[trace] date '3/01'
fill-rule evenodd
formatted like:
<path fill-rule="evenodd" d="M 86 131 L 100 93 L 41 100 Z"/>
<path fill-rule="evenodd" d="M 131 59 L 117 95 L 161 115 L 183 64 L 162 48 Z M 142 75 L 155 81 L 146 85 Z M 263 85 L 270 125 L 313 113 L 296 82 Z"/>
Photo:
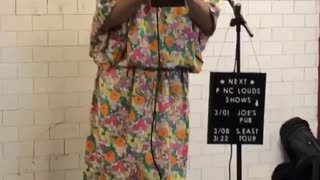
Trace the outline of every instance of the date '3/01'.
<path fill-rule="evenodd" d="M 243 110 L 238 110 L 236 114 L 238 116 L 256 116 L 257 114 L 256 110 L 247 110 L 241 109 Z M 230 116 L 230 110 L 228 109 L 214 109 L 214 116 Z"/>

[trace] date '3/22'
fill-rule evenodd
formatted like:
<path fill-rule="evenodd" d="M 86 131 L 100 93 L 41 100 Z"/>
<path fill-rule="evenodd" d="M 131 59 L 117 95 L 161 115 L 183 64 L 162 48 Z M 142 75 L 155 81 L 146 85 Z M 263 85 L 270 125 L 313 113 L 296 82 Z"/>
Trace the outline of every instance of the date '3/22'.
<path fill-rule="evenodd" d="M 213 135 L 213 141 L 216 142 L 229 142 L 229 136 L 227 135 Z"/>

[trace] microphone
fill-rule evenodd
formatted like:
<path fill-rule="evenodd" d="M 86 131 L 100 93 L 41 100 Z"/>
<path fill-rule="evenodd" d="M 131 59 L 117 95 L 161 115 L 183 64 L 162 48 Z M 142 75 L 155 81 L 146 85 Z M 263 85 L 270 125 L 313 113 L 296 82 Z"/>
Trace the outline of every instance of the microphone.
<path fill-rule="evenodd" d="M 238 24 L 242 25 L 246 30 L 251 38 L 252 37 L 254 36 L 252 32 L 244 18 L 241 12 L 241 4 L 239 3 L 235 4 L 234 0 L 228 0 L 229 3 L 233 10 L 235 17 L 236 18 L 232 21 L 231 21 L 230 25 L 233 26 L 237 25 Z"/>
<path fill-rule="evenodd" d="M 151 6 L 156 7 L 181 7 L 185 6 L 185 0 L 151 0 Z"/>

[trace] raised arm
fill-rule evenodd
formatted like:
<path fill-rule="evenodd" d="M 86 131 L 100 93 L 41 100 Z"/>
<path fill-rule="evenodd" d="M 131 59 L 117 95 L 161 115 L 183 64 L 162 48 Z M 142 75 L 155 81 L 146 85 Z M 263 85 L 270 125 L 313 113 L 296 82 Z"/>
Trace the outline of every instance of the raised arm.
<path fill-rule="evenodd" d="M 209 36 L 213 34 L 215 30 L 216 26 L 217 18 L 219 14 L 219 8 L 215 7 L 215 5 L 211 3 L 207 3 L 202 0 L 186 0 L 188 4 L 189 8 L 189 15 L 191 19 L 203 32 L 205 34 Z"/>

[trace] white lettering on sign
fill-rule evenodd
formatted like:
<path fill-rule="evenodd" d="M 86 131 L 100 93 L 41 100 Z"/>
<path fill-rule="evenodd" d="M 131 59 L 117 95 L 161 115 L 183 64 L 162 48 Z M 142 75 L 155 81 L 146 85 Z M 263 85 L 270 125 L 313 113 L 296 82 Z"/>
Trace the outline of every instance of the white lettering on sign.
<path fill-rule="evenodd" d="M 256 116 L 257 115 L 256 110 L 238 110 L 237 116 Z"/>
<path fill-rule="evenodd" d="M 214 134 L 219 134 L 217 135 L 221 134 L 226 135 L 230 134 L 230 129 L 228 128 L 214 128 L 213 131 Z"/>
<path fill-rule="evenodd" d="M 233 79 L 228 79 L 228 84 L 233 85 L 246 85 L 247 83 L 247 79 L 243 79 L 231 78 Z"/>
<path fill-rule="evenodd" d="M 243 143 L 252 143 L 256 142 L 257 138 L 256 136 L 245 136 L 241 135 L 240 137 L 239 135 L 239 141 Z"/>
<path fill-rule="evenodd" d="M 257 135 L 259 131 L 259 129 L 257 128 L 236 128 L 236 133 L 239 135 Z"/>
<path fill-rule="evenodd" d="M 227 87 L 223 88 L 223 93 L 228 94 L 233 94 L 234 90 L 235 89 L 231 87 L 229 88 L 225 88 Z"/>
<path fill-rule="evenodd" d="M 230 111 L 226 109 L 214 109 L 214 116 L 229 116 L 230 115 Z"/>
<path fill-rule="evenodd" d="M 238 94 L 253 95 L 260 95 L 261 93 L 260 88 L 239 88 L 238 90 Z"/>
<path fill-rule="evenodd" d="M 251 98 L 252 97 L 226 97 L 226 103 L 239 103 L 237 104 L 242 103 L 252 103 Z"/>
<path fill-rule="evenodd" d="M 219 135 L 221 136 L 217 135 L 213 135 L 213 137 L 212 141 L 215 142 L 228 142 L 229 140 L 229 136 L 225 135 Z"/>
<path fill-rule="evenodd" d="M 240 117 L 239 120 L 241 124 L 252 124 L 252 118 L 250 117 Z"/>

